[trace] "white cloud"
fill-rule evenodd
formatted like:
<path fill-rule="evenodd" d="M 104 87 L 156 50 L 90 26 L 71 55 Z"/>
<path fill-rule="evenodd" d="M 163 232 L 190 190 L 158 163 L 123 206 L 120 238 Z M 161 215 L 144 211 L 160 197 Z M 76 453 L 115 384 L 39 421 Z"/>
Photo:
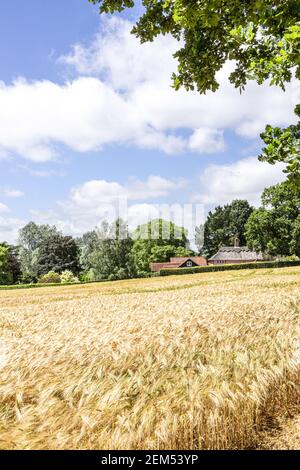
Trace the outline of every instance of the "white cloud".
<path fill-rule="evenodd" d="M 162 36 L 152 43 L 147 43 L 141 44 L 137 38 L 130 33 L 133 25 L 128 21 L 114 17 L 113 18 L 101 20 L 101 30 L 94 38 L 91 44 L 86 47 L 81 44 L 77 44 L 73 46 L 70 54 L 60 57 L 58 62 L 74 68 L 79 75 L 98 76 L 104 81 L 109 84 L 115 89 L 120 90 L 131 91 L 141 84 L 149 82 L 156 83 L 160 80 L 165 80 L 174 68 L 174 61 L 172 58 L 173 53 L 178 49 L 179 43 L 170 36 Z"/>
<path fill-rule="evenodd" d="M 10 209 L 4 204 L 0 202 L 0 243 L 2 242 L 15 243 L 17 239 L 18 230 L 24 225 L 24 221 L 10 216 Z"/>
<path fill-rule="evenodd" d="M 9 212 L 9 209 L 5 204 L 1 203 L 0 204 L 0 214 Z"/>
<path fill-rule="evenodd" d="M 271 165 L 267 163 L 259 162 L 256 157 L 249 157 L 230 164 L 218 165 L 209 165 L 200 177 L 200 189 L 199 194 L 194 194 L 192 199 L 208 205 L 215 204 L 213 205 L 228 203 L 235 199 L 246 199 L 255 206 L 259 206 L 261 194 L 264 188 L 280 182 L 286 179 L 286 175 L 281 171 L 285 168 L 283 164 Z"/>
<path fill-rule="evenodd" d="M 201 128 L 196 130 L 195 130 L 189 141 L 189 146 L 192 151 L 197 151 L 200 153 L 216 153 L 224 151 L 226 149 L 226 145 L 224 139 L 224 132 L 216 129 L 206 128 Z"/>
<path fill-rule="evenodd" d="M 134 200 L 155 198 L 165 196 L 171 191 L 181 188 L 185 184 L 184 180 L 169 180 L 158 176 L 150 175 L 146 181 L 142 181 L 134 178 L 131 178 L 127 185 L 122 185 L 117 182 L 110 182 L 103 180 L 96 180 L 88 181 L 78 186 L 71 189 L 71 193 L 70 200 L 77 205 L 84 207 L 94 207 L 100 204 L 113 202 L 118 198 L 125 198 L 129 200 Z"/>
<path fill-rule="evenodd" d="M 59 60 L 68 67 L 72 66 L 76 74 L 73 79 L 61 84 L 45 80 L 33 82 L 20 79 L 10 85 L 0 82 L 0 154 L 5 155 L 15 153 L 30 160 L 42 162 L 54 159 L 59 155 L 59 144 L 76 151 L 84 152 L 101 150 L 104 145 L 111 143 L 133 145 L 139 148 L 157 149 L 170 154 L 191 151 L 201 153 L 220 152 L 224 150 L 223 130 L 229 129 L 247 137 L 256 137 L 266 124 L 285 125 L 294 120 L 293 110 L 299 95 L 299 83 L 294 82 L 287 86 L 286 94 L 274 87 L 260 86 L 250 82 L 245 93 L 240 95 L 226 79 L 232 65 L 228 64 L 218 75 L 221 83 L 220 91 L 200 96 L 197 92 L 188 92 L 182 89 L 178 92 L 171 88 L 171 74 L 177 68 L 171 54 L 180 46 L 169 36 L 158 37 L 153 43 L 141 45 L 138 39 L 130 34 L 131 24 L 127 21 L 114 18 L 101 23 L 102 28 L 90 46 L 76 45 L 69 54 Z M 183 137 L 180 129 L 186 129 L 192 135 Z"/>
<path fill-rule="evenodd" d="M 139 135 L 135 140 L 135 144 L 139 147 L 145 149 L 153 149 L 157 148 L 165 153 L 170 155 L 180 153 L 186 150 L 188 145 L 188 141 L 179 136 L 169 135 L 164 134 L 163 132 L 155 131 L 152 128 Z"/>
<path fill-rule="evenodd" d="M 160 217 L 159 207 L 155 205 L 151 204 L 144 203 L 134 204 L 128 207 L 128 214 L 127 218 L 128 226 L 131 231 L 135 229 L 139 225 L 143 224 Z"/>
<path fill-rule="evenodd" d="M 131 179 L 128 186 L 127 191 L 127 196 L 129 200 L 135 200 L 155 198 L 167 196 L 171 191 L 175 191 L 185 187 L 187 183 L 184 179 L 175 179 L 171 180 L 164 178 L 160 176 L 150 175 L 146 181 L 142 181 L 135 179 Z"/>
<path fill-rule="evenodd" d="M 3 191 L 3 193 L 6 197 L 13 198 L 19 198 L 24 196 L 24 192 L 20 190 L 16 189 L 9 188 L 5 188 Z"/>
<path fill-rule="evenodd" d="M 56 208 L 48 211 L 32 211 L 32 215 L 37 222 L 55 224 L 61 231 L 77 236 L 96 227 L 104 220 L 113 221 L 119 216 L 128 221 L 130 229 L 157 217 L 173 220 L 177 225 L 183 225 L 189 228 L 190 237 L 193 236 L 195 225 L 199 225 L 199 216 L 202 224 L 204 214 L 211 206 L 222 205 L 230 202 L 234 199 L 246 199 L 255 206 L 259 206 L 261 194 L 264 188 L 285 180 L 285 175 L 282 171 L 285 165 L 279 164 L 273 166 L 266 163 L 259 162 L 256 157 L 248 157 L 229 164 L 209 165 L 202 173 L 199 180 L 199 190 L 196 194 L 191 192 L 196 186 L 184 180 L 172 180 L 153 175 L 142 181 L 135 178 L 130 178 L 125 185 L 116 181 L 92 180 L 71 188 L 68 199 L 57 202 Z M 168 200 L 176 201 L 178 195 L 177 191 L 183 189 L 190 191 L 189 201 L 194 204 L 191 212 L 187 212 L 183 215 L 184 200 L 181 204 L 163 205 L 161 198 L 168 196 Z M 159 198 L 159 204 L 148 203 L 147 200 Z M 202 207 L 195 206 L 196 202 L 202 205 Z"/>
<path fill-rule="evenodd" d="M 141 221 L 147 221 L 150 214 L 156 213 L 155 205 L 146 203 L 145 201 L 168 196 L 173 192 L 180 190 L 186 186 L 186 181 L 182 179 L 178 179 L 170 180 L 157 175 L 151 175 L 145 181 L 134 178 L 130 178 L 126 184 L 121 184 L 115 181 L 97 180 L 88 181 L 78 186 L 71 188 L 69 197 L 68 199 L 57 203 L 57 208 L 49 211 L 31 211 L 35 219 L 41 223 L 47 223 L 54 224 L 61 230 L 77 235 L 92 229 L 104 219 L 111 221 L 115 220 L 119 216 L 128 220 L 130 227 L 136 226 Z M 137 203 L 131 204 L 136 201 L 141 201 Z"/>
<path fill-rule="evenodd" d="M 20 219 L 9 217 L 5 217 L 0 215 L 0 242 L 5 241 L 9 243 L 15 243 L 17 239 L 18 234 L 18 230 L 23 226 L 25 225 L 25 221 Z"/>
<path fill-rule="evenodd" d="M 195 226 L 204 222 L 204 218 L 199 219 L 199 214 L 194 211 L 188 211 L 184 212 L 186 206 L 178 204 L 153 204 L 141 202 L 118 207 L 111 203 L 100 203 L 96 206 L 87 208 L 70 201 L 67 201 L 60 206 L 58 210 L 46 211 L 32 211 L 32 214 L 38 223 L 47 223 L 56 225 L 57 228 L 65 233 L 71 234 L 74 236 L 79 236 L 88 231 L 93 229 L 101 224 L 104 220 L 112 222 L 119 216 L 128 223 L 129 230 L 133 231 L 138 225 L 150 222 L 152 219 L 162 218 L 166 220 L 172 220 L 176 225 L 183 226 L 187 229 L 191 238 L 191 242 L 193 242 L 194 230 Z"/>

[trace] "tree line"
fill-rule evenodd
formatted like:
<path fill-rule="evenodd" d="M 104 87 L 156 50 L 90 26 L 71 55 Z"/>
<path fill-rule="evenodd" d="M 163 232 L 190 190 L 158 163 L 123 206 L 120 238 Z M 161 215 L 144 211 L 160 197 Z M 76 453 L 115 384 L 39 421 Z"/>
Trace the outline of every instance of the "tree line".
<path fill-rule="evenodd" d="M 204 225 L 204 242 L 202 253 L 209 258 L 215 253 L 221 245 L 226 246 L 232 245 L 235 237 L 238 236 L 242 245 L 246 245 L 252 250 L 263 253 L 268 256 L 279 257 L 300 257 L 300 187 L 287 180 L 285 182 L 266 188 L 263 192 L 261 198 L 261 206 L 255 210 L 246 200 L 235 200 L 230 204 L 216 207 L 214 211 L 210 212 Z"/>
<path fill-rule="evenodd" d="M 240 239 L 240 243 L 256 251 L 262 251 L 266 256 L 287 257 L 300 257 L 300 192 L 298 187 L 287 181 L 263 190 L 260 208 L 255 209 L 245 200 L 234 200 L 229 204 L 218 206 L 209 213 L 204 226 L 196 227 L 195 236 L 196 251 L 191 249 L 187 231 L 171 222 L 158 219 L 138 227 L 130 234 L 126 223 L 119 219 L 112 223 L 105 222 L 98 228 L 86 233 L 80 239 L 62 234 L 55 226 L 41 225 L 31 222 L 20 230 L 17 247 L 4 243 L 0 244 L 0 284 L 5 285 L 21 283 L 52 282 L 96 281 L 104 279 L 110 280 L 149 276 L 151 262 L 166 262 L 172 257 L 184 257 L 200 254 L 208 258 L 215 254 L 221 246 L 232 246 L 236 236 Z"/>

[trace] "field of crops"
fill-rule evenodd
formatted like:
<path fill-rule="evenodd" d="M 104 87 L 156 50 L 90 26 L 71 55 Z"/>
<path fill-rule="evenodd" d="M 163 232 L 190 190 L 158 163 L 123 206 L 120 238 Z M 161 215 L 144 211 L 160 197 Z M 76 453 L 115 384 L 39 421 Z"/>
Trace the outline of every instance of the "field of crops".
<path fill-rule="evenodd" d="M 175 449 L 256 448 L 261 445 L 263 435 L 285 416 L 297 413 L 300 402 L 299 385 L 300 369 L 300 267 L 279 269 L 234 271 L 118 282 L 0 292 L 0 449 Z"/>

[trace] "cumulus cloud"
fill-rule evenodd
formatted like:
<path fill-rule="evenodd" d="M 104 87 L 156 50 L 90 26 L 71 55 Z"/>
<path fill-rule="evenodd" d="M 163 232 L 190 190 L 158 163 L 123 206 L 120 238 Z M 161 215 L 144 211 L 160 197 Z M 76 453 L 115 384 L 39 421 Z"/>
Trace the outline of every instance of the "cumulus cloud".
<path fill-rule="evenodd" d="M 42 211 L 32 211 L 32 214 L 37 222 L 53 224 L 60 230 L 75 236 L 81 236 L 83 233 L 98 227 L 103 220 L 113 222 L 118 216 L 127 222 L 130 231 L 132 232 L 138 225 L 150 222 L 152 220 L 159 218 L 172 221 L 179 226 L 184 226 L 187 230 L 193 244 L 195 226 L 204 223 L 204 210 L 197 208 L 190 204 L 188 208 L 184 205 L 176 204 L 155 204 L 143 202 L 124 204 L 120 201 L 120 205 L 115 205 L 111 203 L 103 203 L 95 207 L 85 210 L 82 206 L 70 201 L 65 201 L 58 210 Z"/>
<path fill-rule="evenodd" d="M 128 222 L 130 229 L 134 229 L 138 225 L 159 217 L 169 220 L 173 220 L 177 225 L 183 225 L 188 228 L 192 240 L 195 226 L 204 222 L 205 214 L 212 207 L 230 202 L 234 199 L 246 199 L 255 206 L 259 206 L 261 194 L 265 187 L 281 182 L 285 179 L 284 165 L 278 164 L 273 166 L 266 163 L 259 162 L 256 157 L 248 157 L 229 164 L 217 164 L 209 165 L 205 168 L 197 181 L 188 181 L 181 179 L 167 179 L 157 175 L 149 176 L 145 181 L 130 177 L 125 185 L 117 181 L 95 180 L 87 181 L 70 189 L 68 198 L 57 202 L 56 206 L 48 211 L 40 211 L 32 210 L 32 216 L 39 223 L 46 223 L 55 224 L 61 231 L 77 236 L 96 227 L 104 220 L 113 221 L 119 216 Z M 187 202 L 185 206 L 181 196 L 182 205 L 175 203 L 183 188 L 187 193 Z M 161 204 L 164 197 L 168 197 L 168 201 L 174 201 L 169 204 Z"/>
<path fill-rule="evenodd" d="M 131 230 L 139 224 L 161 217 L 187 227 L 192 238 L 195 225 L 203 224 L 205 213 L 212 207 L 229 203 L 234 199 L 246 199 L 257 208 L 260 204 L 260 197 L 264 188 L 283 181 L 286 177 L 283 171 L 285 165 L 279 164 L 273 166 L 266 163 L 259 162 L 256 157 L 248 157 L 229 164 L 216 164 L 208 165 L 203 171 L 198 181 L 172 180 L 153 175 L 142 181 L 131 177 L 125 185 L 115 181 L 97 180 L 92 180 L 71 188 L 68 199 L 57 202 L 57 207 L 47 212 L 31 211 L 35 219 L 41 223 L 48 223 L 55 224 L 61 230 L 77 235 L 92 229 L 104 220 L 113 221 L 119 216 L 128 221 Z M 188 201 L 193 205 L 175 204 L 162 204 L 162 198 L 167 196 L 169 201 L 176 201 L 178 197 L 178 192 L 184 188 L 187 193 Z M 158 204 L 146 201 L 158 199 Z M 195 191 L 198 185 L 199 190 Z"/>
<path fill-rule="evenodd" d="M 189 145 L 190 149 L 194 151 L 198 151 L 200 153 L 216 153 L 224 151 L 226 149 L 226 145 L 224 139 L 224 132 L 217 129 L 205 128 L 201 128 L 196 130 L 195 130 L 191 137 L 190 136 Z"/>
<path fill-rule="evenodd" d="M 218 165 L 209 165 L 202 174 L 200 178 L 200 189 L 199 193 L 193 195 L 192 200 L 196 201 L 209 205 L 214 205 L 228 203 L 235 199 L 246 199 L 255 206 L 259 206 L 261 194 L 264 188 L 280 182 L 287 178 L 283 172 L 284 164 L 271 165 L 267 163 L 259 162 L 256 157 L 249 157 L 230 164 Z"/>
<path fill-rule="evenodd" d="M 287 86 L 286 94 L 274 87 L 260 86 L 250 83 L 242 96 L 229 84 L 227 79 L 231 66 L 230 62 L 219 74 L 220 90 L 216 93 L 209 93 L 200 96 L 197 92 L 188 92 L 182 89 L 178 92 L 171 88 L 170 76 L 177 66 L 171 55 L 179 46 L 176 40 L 168 36 L 161 37 L 150 44 L 140 44 L 139 40 L 130 34 L 131 24 L 127 21 L 114 18 L 101 23 L 101 29 L 90 45 L 76 44 L 69 54 L 59 59 L 60 63 L 75 73 L 63 85 L 46 80 L 31 82 L 21 78 L 11 84 L 0 83 L 0 155 L 17 154 L 32 161 L 45 162 L 58 157 L 61 145 L 78 152 L 97 151 L 110 143 L 132 145 L 139 148 L 156 149 L 169 154 L 189 152 L 206 153 L 222 152 L 225 147 L 223 131 L 229 129 L 245 137 L 256 137 L 266 124 L 286 125 L 294 120 L 293 109 L 299 96 L 299 85 L 295 82 Z M 186 131 L 182 137 L 181 129 Z"/>
<path fill-rule="evenodd" d="M 182 187 L 186 184 L 184 180 L 169 180 L 158 176 L 152 175 L 145 181 L 131 178 L 126 186 L 116 182 L 109 182 L 105 180 L 94 180 L 86 182 L 76 187 L 72 188 L 70 200 L 78 205 L 94 207 L 102 203 L 107 203 L 114 202 L 118 198 L 122 197 L 130 200 L 134 200 L 154 198 L 165 196 L 171 191 Z"/>
<path fill-rule="evenodd" d="M 75 44 L 70 53 L 59 58 L 58 62 L 65 65 L 73 67 L 79 75 L 93 76 L 97 76 L 117 90 L 133 91 L 139 85 L 150 82 L 164 81 L 174 69 L 174 61 L 172 56 L 179 47 L 179 43 L 170 36 L 162 36 L 152 43 L 147 43 L 141 44 L 137 38 L 130 33 L 133 25 L 128 21 L 114 17 L 101 21 L 101 30 L 93 39 L 90 45 Z"/>
<path fill-rule="evenodd" d="M 222 133 L 217 134 L 218 130 L 229 128 L 246 137 L 257 137 L 260 131 L 265 127 L 266 123 L 284 125 L 295 119 L 293 112 L 294 105 L 299 102 L 300 90 L 298 81 L 293 81 L 287 88 L 286 93 L 275 87 L 270 87 L 266 84 L 261 87 L 251 81 L 242 95 L 227 81 L 233 65 L 229 63 L 217 74 L 221 87 L 217 93 L 209 93 L 200 96 L 197 92 L 187 92 L 183 89 L 177 92 L 171 88 L 171 74 L 176 70 L 177 64 L 171 55 L 180 47 L 180 43 L 168 35 L 156 38 L 154 42 L 141 44 L 137 38 L 130 33 L 133 24 L 122 19 L 112 18 L 101 23 L 101 29 L 90 45 L 75 44 L 69 54 L 60 58 L 59 62 L 72 67 L 78 75 L 95 76 L 126 97 L 136 113 L 149 124 L 154 130 L 164 132 L 173 129 L 185 128 L 195 130 L 190 143 L 186 139 L 182 148 L 192 148 L 200 152 L 207 151 L 207 147 L 199 145 L 199 151 L 196 147 L 197 137 L 208 136 L 209 129 L 211 138 L 218 136 L 217 141 L 221 138 Z M 222 144 L 216 151 L 223 151 Z"/>
<path fill-rule="evenodd" d="M 62 201 L 58 201 L 57 207 L 49 211 L 31 211 L 34 218 L 42 223 L 49 223 L 57 225 L 59 229 L 76 235 L 80 235 L 85 231 L 90 230 L 104 220 L 112 221 L 119 216 L 125 219 L 129 222 L 130 227 L 151 219 L 153 214 L 157 214 L 157 206 L 144 202 L 150 199 L 154 199 L 168 196 L 173 192 L 177 191 L 185 187 L 187 182 L 182 179 L 167 179 L 157 175 L 151 175 L 145 180 L 141 180 L 131 177 L 125 185 L 115 181 L 97 180 L 88 181 L 71 189 L 68 199 Z"/>

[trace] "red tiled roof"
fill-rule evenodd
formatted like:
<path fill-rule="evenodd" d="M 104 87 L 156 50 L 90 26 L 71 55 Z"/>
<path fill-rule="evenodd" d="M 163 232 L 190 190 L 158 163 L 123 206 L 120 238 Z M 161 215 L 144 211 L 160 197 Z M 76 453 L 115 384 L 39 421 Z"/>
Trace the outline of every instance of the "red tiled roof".
<path fill-rule="evenodd" d="M 178 263 L 182 264 L 188 260 L 190 260 L 194 262 L 195 264 L 200 265 L 207 265 L 207 261 L 204 257 L 200 256 L 195 256 L 197 257 L 175 257 L 170 259 L 171 263 Z"/>
<path fill-rule="evenodd" d="M 161 269 L 168 268 L 176 268 L 180 267 L 180 265 L 179 263 L 175 263 L 166 262 L 162 263 L 151 263 L 150 266 L 151 271 L 160 271 Z"/>
<path fill-rule="evenodd" d="M 204 258 L 200 256 L 196 257 L 175 257 L 170 259 L 170 262 L 158 263 L 151 263 L 150 266 L 151 271 L 155 272 L 167 268 L 178 268 L 182 266 L 186 261 L 190 260 L 194 262 L 195 264 L 200 266 L 203 265 L 207 265 L 207 260 Z"/>

